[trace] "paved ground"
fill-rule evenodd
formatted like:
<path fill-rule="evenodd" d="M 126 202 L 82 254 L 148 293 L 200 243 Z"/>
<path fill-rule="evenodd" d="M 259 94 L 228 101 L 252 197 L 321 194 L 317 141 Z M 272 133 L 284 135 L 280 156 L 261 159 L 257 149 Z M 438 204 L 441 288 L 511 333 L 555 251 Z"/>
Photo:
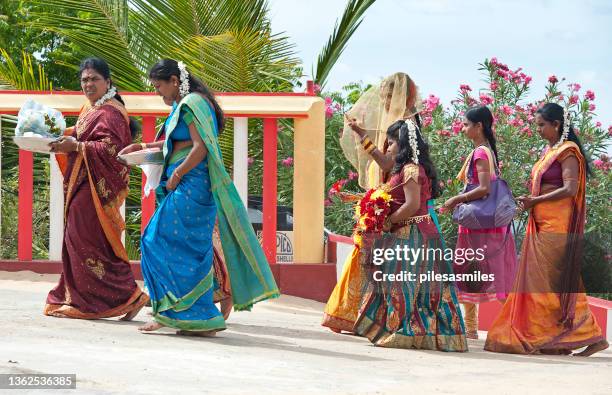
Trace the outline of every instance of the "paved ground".
<path fill-rule="evenodd" d="M 414 393 L 467 393 L 471 394 L 524 393 L 612 394 L 612 352 L 607 351 L 590 358 L 508 355 L 483 352 L 483 340 L 470 342 L 470 353 L 450 354 L 438 352 L 375 348 L 365 339 L 332 333 L 319 325 L 323 304 L 286 296 L 276 300 L 258 304 L 252 312 L 235 313 L 231 316 L 228 329 L 214 339 L 178 337 L 168 330 L 149 335 L 139 334 L 135 328 L 147 318 L 143 310 L 133 323 L 122 323 L 115 320 L 84 321 L 45 317 L 41 313 L 46 294 L 58 277 L 51 275 L 43 276 L 27 272 L 15 273 L 0 272 L 0 373 L 76 373 L 78 393 L 101 394 L 281 393 L 290 394 L 313 393 Z M 75 394 L 74 390 L 47 390 L 41 393 L 62 393 Z M 25 390 L 14 392 L 0 389 L 0 393 L 32 393 Z"/>

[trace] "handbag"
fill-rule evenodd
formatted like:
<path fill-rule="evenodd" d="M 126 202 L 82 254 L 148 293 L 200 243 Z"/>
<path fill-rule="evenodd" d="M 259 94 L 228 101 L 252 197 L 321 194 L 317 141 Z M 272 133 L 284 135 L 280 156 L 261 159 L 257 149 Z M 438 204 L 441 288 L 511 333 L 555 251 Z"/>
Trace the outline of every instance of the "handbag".
<path fill-rule="evenodd" d="M 453 221 L 469 229 L 484 229 L 495 228 L 509 225 L 512 221 L 515 215 L 517 208 L 513 195 L 506 181 L 500 177 L 498 168 L 494 164 L 492 153 L 487 147 L 483 147 L 489 156 L 490 162 L 495 170 L 497 176 L 495 180 L 491 180 L 489 194 L 479 199 L 471 201 L 458 205 L 453 212 Z M 463 193 L 468 192 L 478 187 L 478 184 L 468 182 L 465 186 Z M 467 169 L 468 179 L 470 180 L 474 163 L 473 157 L 471 158 Z"/>

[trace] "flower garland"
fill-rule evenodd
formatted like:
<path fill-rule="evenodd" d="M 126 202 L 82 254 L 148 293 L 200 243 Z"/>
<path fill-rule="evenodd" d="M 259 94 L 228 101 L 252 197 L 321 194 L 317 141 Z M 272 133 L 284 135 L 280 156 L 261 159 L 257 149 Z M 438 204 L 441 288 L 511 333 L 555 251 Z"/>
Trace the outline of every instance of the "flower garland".
<path fill-rule="evenodd" d="M 412 158 L 412 162 L 415 164 L 419 164 L 419 156 L 420 152 L 418 148 L 417 133 L 416 126 L 411 119 L 407 119 L 404 121 L 409 132 L 408 136 L 409 138 L 409 144 L 413 153 Z"/>
<path fill-rule="evenodd" d="M 391 196 L 387 191 L 382 188 L 373 188 L 368 191 L 355 207 L 355 212 L 357 220 L 354 230 L 353 240 L 356 247 L 360 249 L 363 245 L 363 234 L 382 234 L 384 222 L 390 211 Z"/>
<path fill-rule="evenodd" d="M 186 68 L 186 65 L 181 61 L 178 62 L 178 67 L 180 72 L 180 76 L 179 78 L 180 82 L 179 93 L 181 97 L 185 97 L 189 93 L 190 89 L 189 78 L 189 73 Z"/>
<path fill-rule="evenodd" d="M 558 142 L 554 144 L 551 148 L 551 150 L 557 149 L 558 148 L 568 139 L 569 133 L 570 122 L 569 119 L 569 114 L 567 109 L 564 109 L 564 115 L 563 119 L 564 123 L 563 130 L 562 134 Z"/>
<path fill-rule="evenodd" d="M 116 87 L 112 86 L 108 90 L 106 94 L 104 95 L 94 103 L 94 107 L 96 107 L 100 106 L 110 99 L 114 98 L 117 93 Z"/>

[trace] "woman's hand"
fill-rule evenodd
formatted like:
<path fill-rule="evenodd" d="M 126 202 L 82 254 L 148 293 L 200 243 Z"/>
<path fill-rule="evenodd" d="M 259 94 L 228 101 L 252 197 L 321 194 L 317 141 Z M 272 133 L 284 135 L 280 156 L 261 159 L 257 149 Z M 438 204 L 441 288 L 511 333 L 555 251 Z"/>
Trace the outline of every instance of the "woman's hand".
<path fill-rule="evenodd" d="M 461 200 L 457 197 L 459 196 L 455 196 L 450 198 L 445 202 L 441 208 L 441 212 L 443 212 L 452 211 L 457 205 L 461 203 Z"/>
<path fill-rule="evenodd" d="M 117 155 L 124 155 L 130 153 L 139 151 L 143 149 L 141 144 L 137 143 L 132 143 L 134 144 L 131 144 L 122 149 Z"/>
<path fill-rule="evenodd" d="M 74 137 L 70 136 L 60 136 L 56 141 L 49 143 L 50 151 L 54 153 L 68 153 L 72 152 L 77 151 L 78 143 Z"/>
<path fill-rule="evenodd" d="M 524 196 L 520 196 L 516 199 L 518 202 L 519 209 L 524 210 L 522 211 L 527 211 L 532 208 L 536 203 L 537 205 L 537 201 L 536 197 L 532 196 L 528 196 L 522 195 Z"/>
<path fill-rule="evenodd" d="M 143 149 L 142 144 L 137 143 L 133 143 L 125 147 L 118 153 L 116 158 L 118 162 L 122 163 L 124 165 L 128 166 L 127 162 L 122 158 L 120 158 L 120 155 L 123 155 L 139 151 Z"/>
<path fill-rule="evenodd" d="M 347 121 L 348 126 L 361 138 L 363 138 L 366 134 L 366 130 L 359 126 L 357 120 L 354 118 L 350 118 L 345 113 L 345 117 Z"/>
<path fill-rule="evenodd" d="M 182 177 L 180 175 L 177 171 L 178 170 L 174 170 L 174 171 L 166 183 L 166 189 L 171 191 L 175 190 L 178 185 L 180 182 Z"/>

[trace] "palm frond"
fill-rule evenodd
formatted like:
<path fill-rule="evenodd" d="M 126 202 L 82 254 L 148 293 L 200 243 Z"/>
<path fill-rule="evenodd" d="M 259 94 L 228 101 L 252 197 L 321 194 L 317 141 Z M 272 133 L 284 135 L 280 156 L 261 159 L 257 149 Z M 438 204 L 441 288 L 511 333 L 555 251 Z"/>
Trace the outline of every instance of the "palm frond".
<path fill-rule="evenodd" d="M 330 37 L 318 56 L 316 71 L 313 73 L 315 82 L 323 87 L 325 84 L 330 72 L 344 50 L 349 40 L 363 20 L 363 16 L 366 11 L 376 0 L 349 0 L 339 23 L 337 21 Z"/>
<path fill-rule="evenodd" d="M 0 89 L 40 90 L 52 90 L 52 85 L 44 71 L 42 65 L 35 65 L 30 54 L 23 52 L 21 65 L 17 65 L 4 49 L 0 47 Z"/>
<path fill-rule="evenodd" d="M 129 8 L 126 0 L 32 0 L 36 6 L 45 6 L 33 12 L 35 19 L 29 26 L 36 28 L 50 30 L 62 36 L 86 52 L 104 58 L 111 66 L 113 73 L 113 80 L 120 89 L 135 91 L 143 90 L 145 86 L 144 71 L 138 67 L 138 53 L 131 50 L 130 45 Z M 65 10 L 77 11 L 78 17 L 69 16 Z"/>

